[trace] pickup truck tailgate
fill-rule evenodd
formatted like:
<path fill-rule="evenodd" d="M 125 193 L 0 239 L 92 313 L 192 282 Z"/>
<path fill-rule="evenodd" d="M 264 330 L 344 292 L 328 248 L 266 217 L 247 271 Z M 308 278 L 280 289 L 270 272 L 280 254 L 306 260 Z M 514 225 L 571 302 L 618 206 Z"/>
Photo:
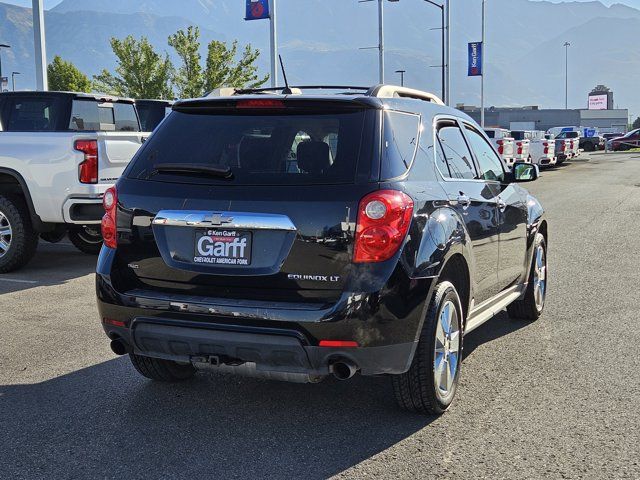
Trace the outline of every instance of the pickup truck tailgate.
<path fill-rule="evenodd" d="M 98 161 L 99 183 L 113 184 L 120 176 L 127 165 L 131 160 L 142 144 L 148 135 L 138 132 L 101 132 L 97 134 L 98 142 Z"/>

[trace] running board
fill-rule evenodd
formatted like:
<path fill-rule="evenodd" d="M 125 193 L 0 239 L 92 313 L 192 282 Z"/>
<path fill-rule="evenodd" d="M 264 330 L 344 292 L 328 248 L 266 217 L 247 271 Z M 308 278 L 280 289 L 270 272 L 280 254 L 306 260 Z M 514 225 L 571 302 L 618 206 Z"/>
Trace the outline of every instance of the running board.
<path fill-rule="evenodd" d="M 520 298 L 527 284 L 523 285 L 516 285 L 502 292 L 497 296 L 485 302 L 472 310 L 466 323 L 464 331 L 464 335 L 474 330 L 492 318 L 512 303 Z"/>

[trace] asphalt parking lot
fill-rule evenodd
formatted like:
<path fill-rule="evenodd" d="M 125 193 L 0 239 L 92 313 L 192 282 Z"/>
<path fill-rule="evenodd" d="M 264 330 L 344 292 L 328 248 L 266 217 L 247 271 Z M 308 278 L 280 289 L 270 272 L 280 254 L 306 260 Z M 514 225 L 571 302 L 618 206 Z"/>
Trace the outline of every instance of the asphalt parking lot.
<path fill-rule="evenodd" d="M 43 244 L 29 268 L 0 278 L 0 478 L 324 478 L 334 476 L 348 478 L 640 478 L 640 372 L 638 313 L 640 309 L 640 154 L 596 154 L 543 173 L 543 178 L 529 187 L 547 209 L 550 226 L 549 256 L 550 274 L 548 303 L 543 317 L 534 324 L 510 321 L 504 313 L 468 336 L 457 400 L 449 412 L 440 418 L 411 415 L 397 410 L 388 378 L 358 378 L 344 383 L 330 379 L 318 385 L 301 385 L 201 374 L 193 382 L 177 385 L 157 385 L 137 375 L 126 358 L 114 357 L 98 322 L 93 286 L 94 259 L 65 244 Z"/>

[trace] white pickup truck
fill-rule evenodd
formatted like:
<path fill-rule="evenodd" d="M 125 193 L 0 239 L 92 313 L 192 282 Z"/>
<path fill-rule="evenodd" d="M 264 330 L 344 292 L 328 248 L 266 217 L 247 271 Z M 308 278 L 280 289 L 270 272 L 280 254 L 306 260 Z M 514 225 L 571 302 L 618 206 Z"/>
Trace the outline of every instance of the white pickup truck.
<path fill-rule="evenodd" d="M 98 253 L 102 243 L 100 224 L 103 215 L 102 195 L 116 181 L 148 135 L 140 131 L 140 124 L 133 100 L 123 99 L 100 95 L 64 92 L 13 92 L 0 94 L 0 209 L 0 274 L 15 270 L 29 262 L 36 250 L 39 238 L 53 242 L 60 241 L 67 233 L 71 242 L 80 250 L 87 253 Z"/>
<path fill-rule="evenodd" d="M 515 161 L 522 162 L 527 162 L 531 163 L 532 159 L 530 153 L 530 140 L 527 138 L 526 131 L 511 131 L 510 135 L 515 141 L 515 150 L 514 157 Z"/>
<path fill-rule="evenodd" d="M 499 128 L 486 128 L 485 132 L 500 155 L 505 163 L 510 167 L 514 163 L 515 149 L 515 140 L 510 136 L 510 132 L 508 130 Z"/>
<path fill-rule="evenodd" d="M 555 141 L 547 139 L 544 131 L 523 131 L 525 138 L 529 140 L 529 156 L 532 163 L 541 166 L 551 166 L 556 164 L 555 145 Z"/>

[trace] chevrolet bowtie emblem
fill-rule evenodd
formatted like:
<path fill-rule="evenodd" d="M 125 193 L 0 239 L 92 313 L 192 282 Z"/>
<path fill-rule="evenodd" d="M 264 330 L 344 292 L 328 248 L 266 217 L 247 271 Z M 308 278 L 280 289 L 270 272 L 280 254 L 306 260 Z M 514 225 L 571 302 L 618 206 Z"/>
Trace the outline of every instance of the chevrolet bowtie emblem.
<path fill-rule="evenodd" d="M 204 222 L 207 222 L 214 226 L 220 226 L 224 224 L 228 224 L 232 222 L 233 221 L 233 217 L 225 216 L 221 214 L 217 213 L 213 214 L 214 215 L 204 217 Z"/>

